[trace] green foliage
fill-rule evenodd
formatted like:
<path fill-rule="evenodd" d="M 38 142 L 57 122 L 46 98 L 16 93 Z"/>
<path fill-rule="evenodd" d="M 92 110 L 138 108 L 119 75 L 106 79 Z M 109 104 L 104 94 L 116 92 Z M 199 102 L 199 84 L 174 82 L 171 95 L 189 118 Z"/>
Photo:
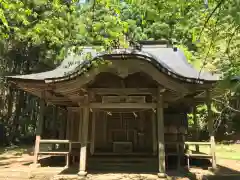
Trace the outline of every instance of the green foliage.
<path fill-rule="evenodd" d="M 222 78 L 226 80 L 218 87 L 222 89 L 229 89 L 226 91 L 221 91 L 221 97 L 217 93 L 215 97 L 226 105 L 230 104 L 229 98 L 238 93 L 240 88 L 234 84 L 225 83 L 233 76 L 240 74 L 240 14 L 240 0 L 234 0 L 228 1 L 224 0 L 218 1 L 209 0 L 209 9 L 205 7 L 203 1 L 170 0 L 166 1 L 162 0 L 127 0 L 123 1 L 115 0 L 97 0 L 91 1 L 87 4 L 79 4 L 77 0 L 68 1 L 62 0 L 0 0 L 0 63 L 1 75 L 36 72 L 50 69 L 56 66 L 68 52 L 79 52 L 86 45 L 99 45 L 110 52 L 112 48 L 127 47 L 131 44 L 139 40 L 152 40 L 166 39 L 182 50 L 188 58 L 189 62 L 202 71 L 206 69 L 223 74 Z M 7 89 L 2 88 L 3 104 L 8 104 L 1 109 L 2 117 L 10 130 L 12 126 L 14 117 L 27 118 L 20 115 L 17 110 L 18 97 L 20 93 L 8 91 Z M 198 107 L 198 120 L 202 122 L 202 127 L 204 127 L 206 112 L 205 105 Z M 221 111 L 221 107 L 216 101 L 212 110 L 218 115 Z M 23 114 L 25 109 L 29 109 L 30 104 L 24 104 L 20 112 Z M 34 99 L 32 105 L 36 106 L 38 100 Z M 35 122 L 27 122 L 31 125 Z M 3 82 L 0 87 L 4 87 Z M 25 98 L 29 97 L 24 94 Z M 13 103 L 5 103 L 9 101 Z M 10 111 L 11 116 L 8 116 Z"/>
<path fill-rule="evenodd" d="M 207 120 L 206 122 L 207 116 L 207 106 L 205 104 L 201 104 L 196 107 L 196 119 L 198 126 L 198 127 L 200 131 L 204 131 L 207 130 Z M 189 128 L 194 128 L 194 117 L 193 113 L 189 113 L 188 116 L 188 124 Z"/>

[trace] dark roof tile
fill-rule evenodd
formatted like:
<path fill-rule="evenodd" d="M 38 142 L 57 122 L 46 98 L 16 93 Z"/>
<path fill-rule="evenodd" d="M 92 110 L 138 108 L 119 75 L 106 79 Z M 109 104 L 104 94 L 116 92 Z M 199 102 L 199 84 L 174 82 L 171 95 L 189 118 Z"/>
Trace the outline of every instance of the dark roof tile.
<path fill-rule="evenodd" d="M 130 49 L 117 49 L 111 52 L 111 54 L 103 52 L 99 53 L 94 49 L 90 47 L 85 47 L 80 55 L 68 55 L 63 61 L 60 66 L 53 70 L 45 72 L 25 75 L 7 76 L 8 79 L 37 80 L 43 81 L 48 80 L 54 80 L 64 78 L 72 74 L 79 72 L 85 64 L 91 62 L 86 59 L 86 54 L 91 53 L 91 59 L 96 59 L 105 55 L 110 56 L 115 54 L 122 55 L 141 56 L 145 60 L 155 64 L 159 69 L 164 68 L 169 74 L 173 74 L 174 76 L 187 81 L 194 81 L 198 80 L 207 81 L 215 81 L 219 80 L 219 75 L 213 75 L 207 72 L 202 72 L 200 73 L 188 63 L 186 58 L 183 53 L 179 50 L 175 51 L 171 48 L 154 45 L 147 46 L 143 46 L 141 51 Z"/>

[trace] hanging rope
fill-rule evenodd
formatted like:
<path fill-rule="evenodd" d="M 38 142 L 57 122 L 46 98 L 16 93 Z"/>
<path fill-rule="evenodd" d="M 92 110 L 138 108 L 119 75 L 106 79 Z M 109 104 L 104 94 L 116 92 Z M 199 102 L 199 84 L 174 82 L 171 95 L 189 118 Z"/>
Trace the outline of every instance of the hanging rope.
<path fill-rule="evenodd" d="M 134 111 L 126 111 L 128 110 L 124 111 L 116 111 L 116 113 L 133 113 L 134 117 L 135 117 L 139 116 L 136 114 L 138 113 L 146 111 L 149 111 L 150 109 L 140 109 L 142 110 Z M 114 113 L 114 111 L 105 110 L 99 109 L 98 111 L 106 113 L 108 115 L 112 116 L 112 113 Z M 151 109 L 154 113 L 157 112 L 153 109 Z"/>

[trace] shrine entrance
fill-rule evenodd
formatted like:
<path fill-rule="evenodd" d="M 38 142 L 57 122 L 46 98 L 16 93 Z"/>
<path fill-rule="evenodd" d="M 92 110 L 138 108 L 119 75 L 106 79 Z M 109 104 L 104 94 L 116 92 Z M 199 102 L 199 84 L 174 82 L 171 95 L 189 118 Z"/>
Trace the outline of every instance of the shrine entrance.
<path fill-rule="evenodd" d="M 152 145 L 152 137 L 153 135 L 151 131 L 153 129 L 151 120 L 149 122 L 149 116 L 151 118 L 152 110 L 130 110 L 112 111 L 114 110 L 105 111 L 99 114 L 98 119 L 100 119 L 96 122 L 96 126 L 95 133 L 99 135 L 95 138 L 95 142 L 96 154 L 104 154 L 108 153 L 117 155 L 128 154 L 152 154 L 153 150 Z M 101 134 L 103 136 L 98 136 Z"/>

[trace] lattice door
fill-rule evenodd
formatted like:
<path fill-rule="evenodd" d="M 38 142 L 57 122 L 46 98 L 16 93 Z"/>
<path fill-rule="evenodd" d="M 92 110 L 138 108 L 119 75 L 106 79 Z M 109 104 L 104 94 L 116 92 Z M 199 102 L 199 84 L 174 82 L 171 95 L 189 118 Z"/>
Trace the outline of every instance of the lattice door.
<path fill-rule="evenodd" d="M 115 141 L 122 142 L 132 142 L 134 146 L 136 143 L 137 145 L 137 131 L 136 133 L 137 119 L 135 115 L 134 117 L 134 113 L 130 112 L 114 112 L 107 116 L 107 123 L 108 129 L 107 127 L 108 133 L 108 142 L 117 142 Z"/>

